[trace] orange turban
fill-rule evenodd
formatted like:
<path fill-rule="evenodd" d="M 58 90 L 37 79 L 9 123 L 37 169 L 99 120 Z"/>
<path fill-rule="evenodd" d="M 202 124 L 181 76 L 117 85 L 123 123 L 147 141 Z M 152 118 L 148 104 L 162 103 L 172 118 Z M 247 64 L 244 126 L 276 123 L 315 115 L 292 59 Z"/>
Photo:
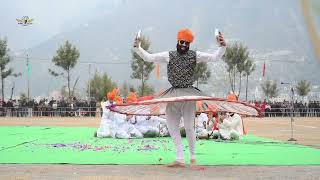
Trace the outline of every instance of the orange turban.
<path fill-rule="evenodd" d="M 137 94 L 134 92 L 130 92 L 130 93 L 126 98 L 126 103 L 130 103 L 137 102 Z"/>
<path fill-rule="evenodd" d="M 191 43 L 192 41 L 193 43 L 194 37 L 192 31 L 188 29 L 182 29 L 178 32 L 177 37 L 178 40 L 183 40 Z"/>
<path fill-rule="evenodd" d="M 112 91 L 107 93 L 107 96 L 108 100 L 113 100 L 111 101 L 115 100 L 116 97 L 119 91 L 120 90 L 116 88 L 112 90 Z"/>
<path fill-rule="evenodd" d="M 229 95 L 228 93 L 227 100 L 232 101 L 237 101 L 237 97 L 234 93 L 230 93 Z"/>
<path fill-rule="evenodd" d="M 122 102 L 123 102 L 121 97 L 120 96 L 116 96 L 114 99 L 117 105 L 118 104 L 122 104 Z"/>

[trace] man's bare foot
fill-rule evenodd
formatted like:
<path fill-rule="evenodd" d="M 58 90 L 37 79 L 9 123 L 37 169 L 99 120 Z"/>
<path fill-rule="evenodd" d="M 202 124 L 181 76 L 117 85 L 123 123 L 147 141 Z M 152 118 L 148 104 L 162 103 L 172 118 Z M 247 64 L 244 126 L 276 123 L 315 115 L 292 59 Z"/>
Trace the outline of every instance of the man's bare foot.
<path fill-rule="evenodd" d="M 195 159 L 191 159 L 190 162 L 190 167 L 197 167 L 197 164 Z"/>
<path fill-rule="evenodd" d="M 168 164 L 167 163 L 166 167 L 175 168 L 185 168 L 186 167 L 185 163 L 180 162 L 176 161 L 173 162 Z"/>

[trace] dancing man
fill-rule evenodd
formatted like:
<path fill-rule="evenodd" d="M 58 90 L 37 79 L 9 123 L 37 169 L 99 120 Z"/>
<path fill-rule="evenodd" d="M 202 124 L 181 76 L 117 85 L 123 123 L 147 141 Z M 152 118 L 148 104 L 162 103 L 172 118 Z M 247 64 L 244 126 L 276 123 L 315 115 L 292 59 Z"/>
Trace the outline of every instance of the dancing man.
<path fill-rule="evenodd" d="M 196 88 L 192 87 L 195 81 L 195 72 L 196 64 L 202 62 L 212 62 L 221 58 L 224 54 L 226 50 L 226 43 L 221 32 L 216 39 L 220 47 L 213 54 L 197 51 L 189 50 L 190 45 L 194 39 L 193 33 L 188 29 L 181 29 L 177 35 L 177 43 L 175 51 L 164 52 L 151 54 L 140 47 L 141 39 L 135 37 L 134 46 L 134 51 L 145 61 L 159 63 L 167 63 L 167 72 L 168 80 L 172 87 L 166 91 L 164 93 L 161 97 L 168 97 L 191 96 L 198 95 L 203 96 L 204 94 Z M 166 166 L 171 167 L 185 167 L 185 163 L 183 155 L 183 147 L 179 127 L 180 118 L 183 118 L 187 139 L 189 144 L 190 158 L 190 166 L 196 166 L 195 147 L 196 136 L 194 129 L 194 122 L 196 110 L 196 101 L 186 101 L 182 102 L 178 102 L 168 103 L 166 107 L 166 115 L 167 123 L 170 135 L 172 137 L 176 150 L 176 160 Z"/>

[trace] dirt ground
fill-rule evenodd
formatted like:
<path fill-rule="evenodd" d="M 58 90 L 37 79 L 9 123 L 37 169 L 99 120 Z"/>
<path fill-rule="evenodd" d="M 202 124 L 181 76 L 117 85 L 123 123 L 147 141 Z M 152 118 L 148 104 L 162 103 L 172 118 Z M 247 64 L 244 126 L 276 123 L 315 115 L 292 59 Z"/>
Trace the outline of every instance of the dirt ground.
<path fill-rule="evenodd" d="M 46 165 L 35 164 L 33 165 L 19 164 L 9 164 L 11 165 L 2 164 L 0 167 L 0 179 L 179 179 L 271 179 L 319 179 L 320 175 L 320 166 L 210 166 L 200 167 L 193 169 L 188 168 L 182 169 L 171 169 L 160 166 L 155 166 L 149 165 L 141 166 L 133 165 L 129 166 L 125 165 Z M 291 136 L 290 118 L 246 118 L 244 122 L 247 132 L 259 136 L 278 140 L 287 141 Z M 30 126 L 53 126 L 76 127 L 98 127 L 100 123 L 100 118 L 86 118 L 82 117 L 78 118 L 63 118 L 59 117 L 51 118 L 42 117 L 40 118 L 0 118 L 0 126 L 19 126 L 23 125 Z M 311 146 L 320 149 L 320 118 L 300 118 L 294 118 L 293 128 L 294 132 L 293 136 L 298 140 L 291 143 L 296 143 Z"/>
<path fill-rule="evenodd" d="M 157 165 L 150 166 L 152 165 L 26 165 L 20 164 L 18 165 L 0 165 L 0 180 L 9 179 L 21 180 L 34 179 L 63 179 L 70 180 L 74 179 L 87 180 L 100 180 L 104 179 L 111 180 L 155 180 L 177 180 L 175 179 L 182 180 L 186 179 L 195 180 L 209 179 L 230 180 L 248 180 L 259 179 L 263 180 L 268 179 L 288 179 L 292 180 L 297 179 L 306 180 L 319 179 L 320 175 L 320 170 L 319 166 L 309 166 L 305 167 L 301 166 L 235 166 L 209 166 L 192 169 L 188 168 L 168 168 Z"/>

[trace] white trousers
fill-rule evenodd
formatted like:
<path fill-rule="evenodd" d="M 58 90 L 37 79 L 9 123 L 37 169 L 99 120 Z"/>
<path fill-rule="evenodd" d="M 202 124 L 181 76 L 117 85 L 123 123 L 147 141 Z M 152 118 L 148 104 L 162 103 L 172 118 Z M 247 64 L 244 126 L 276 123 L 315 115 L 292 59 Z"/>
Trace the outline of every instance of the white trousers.
<path fill-rule="evenodd" d="M 168 128 L 171 137 L 172 137 L 176 150 L 176 160 L 179 162 L 184 162 L 183 151 L 183 146 L 182 144 L 180 131 L 179 126 L 180 120 L 182 117 L 184 121 L 184 125 L 186 132 L 186 136 L 188 141 L 190 154 L 190 159 L 195 159 L 195 147 L 196 137 L 194 128 L 194 124 L 196 107 L 196 103 L 193 101 L 190 101 L 186 102 L 178 102 L 168 103 L 166 107 L 166 116 Z"/>

